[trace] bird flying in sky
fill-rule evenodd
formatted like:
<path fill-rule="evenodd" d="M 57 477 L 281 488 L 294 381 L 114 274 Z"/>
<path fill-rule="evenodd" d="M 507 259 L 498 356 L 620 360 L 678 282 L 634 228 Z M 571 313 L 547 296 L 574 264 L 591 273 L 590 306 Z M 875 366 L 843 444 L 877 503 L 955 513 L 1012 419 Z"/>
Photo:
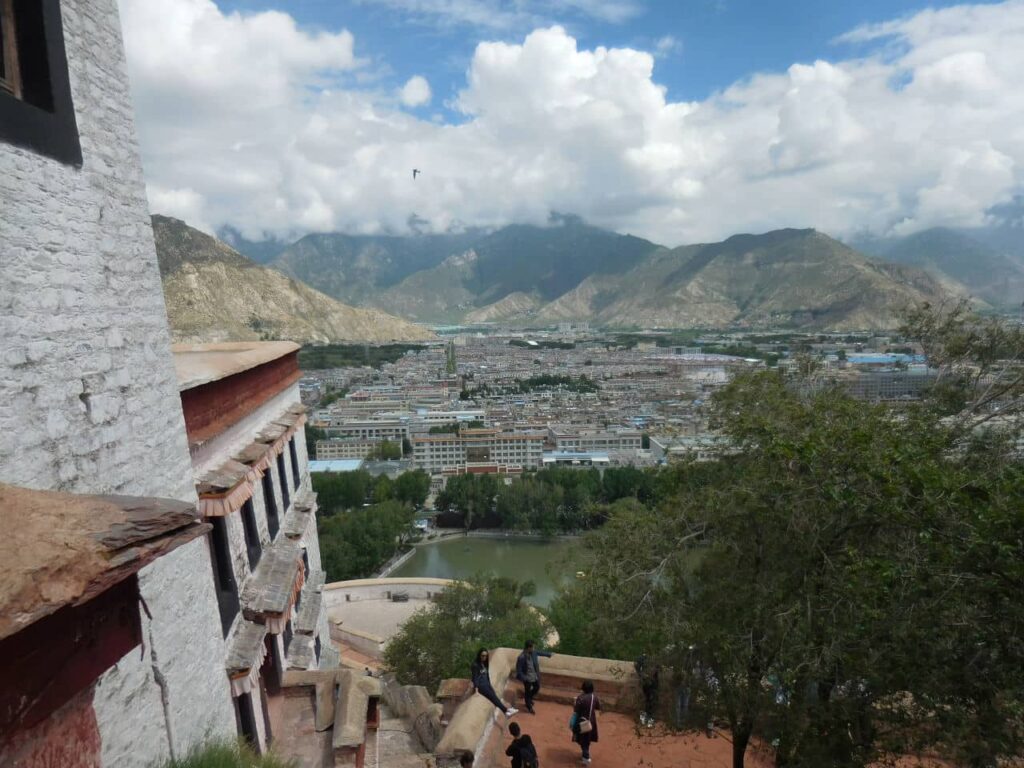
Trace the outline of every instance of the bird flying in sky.
<path fill-rule="evenodd" d="M 414 168 L 412 171 L 414 181 L 421 172 L 417 169 Z"/>

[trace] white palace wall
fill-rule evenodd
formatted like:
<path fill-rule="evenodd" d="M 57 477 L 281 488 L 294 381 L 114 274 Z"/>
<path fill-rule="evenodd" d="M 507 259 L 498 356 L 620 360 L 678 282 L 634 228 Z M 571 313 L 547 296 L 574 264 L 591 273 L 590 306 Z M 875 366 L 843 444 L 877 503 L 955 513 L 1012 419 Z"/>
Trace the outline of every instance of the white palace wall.
<path fill-rule="evenodd" d="M 0 141 L 0 414 L 0 481 L 23 486 L 83 493 L 119 493 L 196 500 L 139 157 L 115 0 L 62 0 L 61 5 L 71 88 L 82 149 L 83 167 L 75 168 Z M 206 539 L 199 539 L 141 571 L 139 588 L 154 620 L 143 617 L 144 648 L 133 651 L 101 678 L 94 698 L 105 766 L 147 766 L 172 752 L 179 755 L 209 734 L 233 736 L 234 719 L 223 667 L 224 656 Z"/>

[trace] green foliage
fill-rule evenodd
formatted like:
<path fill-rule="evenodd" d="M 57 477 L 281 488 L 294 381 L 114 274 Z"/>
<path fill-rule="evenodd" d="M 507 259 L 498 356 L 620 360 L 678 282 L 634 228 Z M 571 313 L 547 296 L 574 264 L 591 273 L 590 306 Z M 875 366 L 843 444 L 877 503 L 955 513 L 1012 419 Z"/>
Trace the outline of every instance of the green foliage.
<path fill-rule="evenodd" d="M 517 392 L 522 393 L 527 393 L 542 389 L 551 389 L 556 388 L 578 393 L 593 393 L 601 390 L 598 384 L 584 374 L 576 378 L 566 375 L 542 374 L 517 381 Z"/>
<path fill-rule="evenodd" d="M 361 506 L 367 500 L 370 490 L 372 478 L 364 469 L 352 472 L 328 473 L 311 473 L 312 486 L 318 497 L 318 505 L 322 516 L 331 516 L 341 511 Z"/>
<path fill-rule="evenodd" d="M 326 407 L 344 398 L 348 393 L 348 388 L 338 388 L 340 389 L 329 388 L 319 402 L 319 407 Z"/>
<path fill-rule="evenodd" d="M 394 483 L 394 495 L 396 499 L 415 508 L 421 508 L 429 495 L 431 480 L 430 475 L 421 469 L 410 472 L 406 472 L 398 476 Z"/>
<path fill-rule="evenodd" d="M 360 344 L 334 344 L 305 346 L 299 352 L 299 365 L 302 370 L 309 370 L 369 366 L 380 368 L 383 364 L 394 362 L 410 351 L 419 351 L 425 349 L 425 345 L 401 343 L 380 345 Z"/>
<path fill-rule="evenodd" d="M 307 424 L 304 428 L 305 438 L 306 443 L 307 455 L 311 460 L 316 458 L 316 442 L 319 440 L 325 440 L 327 436 L 325 431 L 319 428 Z"/>
<path fill-rule="evenodd" d="M 556 600 L 549 611 L 568 652 L 629 658 L 641 651 L 675 671 L 674 683 L 689 690 L 691 723 L 715 716 L 730 724 L 737 766 L 754 734 L 776 745 L 776 763 L 788 766 L 866 766 L 886 754 L 934 748 L 971 766 L 993 765 L 1024 747 L 1024 697 L 1019 670 L 1024 662 L 1024 610 L 1018 596 L 1024 584 L 1024 473 L 1004 434 L 975 434 L 968 446 L 941 413 L 927 405 L 892 410 L 855 401 L 836 390 L 803 398 L 773 372 L 741 376 L 713 398 L 713 423 L 743 450 L 720 461 L 677 467 L 653 479 L 650 506 L 627 499 L 625 476 L 612 482 L 624 500 L 610 507 L 608 523 L 585 538 L 581 567 L 586 573 Z"/>
<path fill-rule="evenodd" d="M 375 446 L 372 452 L 372 458 L 383 460 L 397 460 L 402 458 L 402 443 L 384 440 Z"/>
<path fill-rule="evenodd" d="M 328 582 L 371 577 L 391 558 L 398 552 L 400 546 L 414 534 L 413 521 L 414 513 L 408 505 L 395 501 L 387 501 L 367 507 L 359 507 L 330 516 L 317 518 L 322 560 Z"/>
<path fill-rule="evenodd" d="M 294 762 L 285 761 L 274 755 L 258 755 L 247 745 L 241 742 L 236 744 L 232 743 L 217 743 L 205 745 L 192 751 L 185 757 L 174 759 L 164 763 L 163 768 L 294 768 Z"/>
<path fill-rule="evenodd" d="M 783 354 L 774 352 L 763 352 L 752 344 L 745 344 L 736 343 L 727 345 L 717 345 L 711 344 L 701 346 L 701 352 L 709 354 L 719 354 L 728 355 L 752 359 L 764 360 L 767 366 L 772 367 L 776 366 Z"/>
<path fill-rule="evenodd" d="M 402 684 L 423 685 L 434 691 L 443 678 L 468 678 L 470 667 L 479 648 L 511 647 L 520 649 L 526 640 L 531 639 L 541 645 L 549 629 L 541 616 L 521 599 L 533 593 L 532 583 L 520 584 L 508 579 L 475 577 L 468 582 L 456 583 L 444 589 L 431 607 L 420 611 L 404 623 L 385 649 L 384 662 Z"/>
<path fill-rule="evenodd" d="M 485 426 L 483 421 L 479 420 L 471 420 L 467 422 L 461 422 L 455 421 L 440 425 L 436 425 L 429 428 L 429 434 L 457 434 L 463 426 L 470 429 L 482 428 Z"/>

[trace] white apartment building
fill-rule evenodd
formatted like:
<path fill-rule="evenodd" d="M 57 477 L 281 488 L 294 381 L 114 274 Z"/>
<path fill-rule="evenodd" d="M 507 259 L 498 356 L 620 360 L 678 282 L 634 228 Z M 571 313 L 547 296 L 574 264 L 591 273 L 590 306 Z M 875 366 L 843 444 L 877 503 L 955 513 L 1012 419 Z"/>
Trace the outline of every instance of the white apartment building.
<path fill-rule="evenodd" d="M 409 436 L 409 421 L 405 417 L 396 419 L 344 420 L 333 421 L 323 428 L 329 437 L 352 438 L 381 441 L 386 440 L 400 443 Z"/>
<path fill-rule="evenodd" d="M 377 440 L 367 440 L 355 438 L 341 438 L 337 439 L 320 440 L 316 441 L 316 460 L 325 461 L 341 459 L 360 459 L 367 458 L 377 450 L 383 441 Z"/>
<path fill-rule="evenodd" d="M 411 439 L 413 450 L 413 462 L 415 467 L 433 473 L 461 472 L 474 468 L 484 471 L 505 471 L 509 469 L 534 469 L 542 466 L 545 437 L 544 432 L 504 431 L 493 429 L 463 429 L 458 433 L 413 435 Z"/>
<path fill-rule="evenodd" d="M 597 430 L 563 425 L 553 425 L 548 427 L 548 438 L 558 452 L 604 452 L 615 451 L 620 452 L 640 450 L 642 446 L 642 432 L 632 429 Z"/>

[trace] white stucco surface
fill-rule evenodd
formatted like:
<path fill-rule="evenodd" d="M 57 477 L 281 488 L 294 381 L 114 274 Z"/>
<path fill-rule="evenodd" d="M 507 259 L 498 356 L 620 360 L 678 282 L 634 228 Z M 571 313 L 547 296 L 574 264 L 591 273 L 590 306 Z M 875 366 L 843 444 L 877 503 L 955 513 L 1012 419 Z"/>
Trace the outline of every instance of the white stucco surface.
<path fill-rule="evenodd" d="M 0 142 L 0 434 L 0 481 L 28 487 L 86 493 L 120 493 L 196 500 L 136 137 L 116 0 L 61 0 L 71 90 L 84 155 L 81 169 Z M 129 653 L 99 680 L 94 698 L 105 766 L 146 767 L 167 757 L 170 745 L 179 753 L 209 734 L 233 736 L 234 727 L 206 542 L 200 538 L 141 571 L 140 588 L 154 621 L 142 617 L 145 646 Z"/>

